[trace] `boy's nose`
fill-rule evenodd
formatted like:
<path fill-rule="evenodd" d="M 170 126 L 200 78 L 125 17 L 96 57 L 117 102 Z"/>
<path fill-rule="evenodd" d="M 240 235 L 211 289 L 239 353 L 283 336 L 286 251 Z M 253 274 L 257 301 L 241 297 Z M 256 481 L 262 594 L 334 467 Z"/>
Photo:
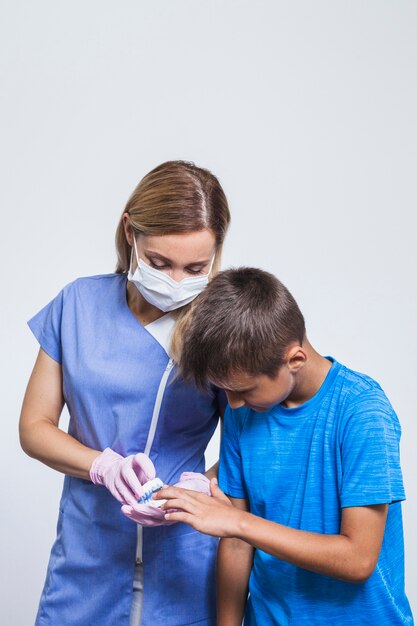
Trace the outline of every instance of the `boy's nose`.
<path fill-rule="evenodd" d="M 239 394 L 233 392 L 227 391 L 226 393 L 228 401 L 229 404 L 232 409 L 236 409 L 241 407 L 244 406 L 245 402 Z"/>

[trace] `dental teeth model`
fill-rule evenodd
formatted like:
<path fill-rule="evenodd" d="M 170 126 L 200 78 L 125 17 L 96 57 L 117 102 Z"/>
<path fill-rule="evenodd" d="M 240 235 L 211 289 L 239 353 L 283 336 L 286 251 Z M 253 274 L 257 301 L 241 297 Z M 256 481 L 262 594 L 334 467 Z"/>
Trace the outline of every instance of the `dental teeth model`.
<path fill-rule="evenodd" d="M 163 482 L 158 478 L 154 478 L 145 483 L 142 487 L 143 487 L 144 493 L 138 501 L 139 504 L 151 505 L 156 507 L 160 507 L 166 500 L 158 500 L 156 501 L 152 499 L 152 494 L 163 488 Z"/>

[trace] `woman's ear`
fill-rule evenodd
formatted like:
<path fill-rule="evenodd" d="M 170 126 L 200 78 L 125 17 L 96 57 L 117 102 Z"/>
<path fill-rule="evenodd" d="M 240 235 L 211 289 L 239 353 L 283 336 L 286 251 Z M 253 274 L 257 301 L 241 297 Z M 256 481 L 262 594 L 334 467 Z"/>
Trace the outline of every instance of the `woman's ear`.
<path fill-rule="evenodd" d="M 122 218 L 123 222 L 123 226 L 126 239 L 129 245 L 132 246 L 133 244 L 133 238 L 132 227 L 129 214 L 125 211 Z"/>

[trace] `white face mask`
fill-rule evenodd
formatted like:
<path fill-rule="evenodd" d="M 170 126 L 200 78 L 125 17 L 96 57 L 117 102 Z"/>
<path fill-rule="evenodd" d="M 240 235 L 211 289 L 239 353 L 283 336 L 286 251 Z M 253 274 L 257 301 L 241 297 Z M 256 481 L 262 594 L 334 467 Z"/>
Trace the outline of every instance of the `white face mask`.
<path fill-rule="evenodd" d="M 201 293 L 208 283 L 208 278 L 214 262 L 214 255 L 211 262 L 208 274 L 186 278 L 178 282 L 173 279 L 167 274 L 148 265 L 141 259 L 139 259 L 135 239 L 133 239 L 135 252 L 137 261 L 137 266 L 133 274 L 130 267 L 128 278 L 148 302 L 164 312 L 172 311 L 185 305 L 191 302 L 195 297 Z"/>

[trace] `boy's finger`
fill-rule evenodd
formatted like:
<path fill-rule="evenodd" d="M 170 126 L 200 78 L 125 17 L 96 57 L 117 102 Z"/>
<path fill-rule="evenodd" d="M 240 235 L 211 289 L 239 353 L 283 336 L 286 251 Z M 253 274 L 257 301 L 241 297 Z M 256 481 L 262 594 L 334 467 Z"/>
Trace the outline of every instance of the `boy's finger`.
<path fill-rule="evenodd" d="M 174 522 L 180 522 L 191 524 L 193 517 L 187 513 L 179 511 L 175 511 L 177 512 L 173 512 L 167 513 L 164 515 L 165 519 Z"/>
<path fill-rule="evenodd" d="M 183 499 L 181 498 L 195 499 L 202 495 L 205 497 L 208 497 L 199 492 L 182 488 L 174 487 L 169 487 L 166 489 L 162 489 L 154 494 L 154 498 L 158 500 L 159 499 L 167 499 L 178 498 Z"/>
<path fill-rule="evenodd" d="M 160 490 L 158 491 L 153 494 L 153 498 L 158 500 L 159 499 L 166 499 L 177 496 L 178 495 L 178 491 L 176 487 L 169 486 L 165 486 Z"/>
<path fill-rule="evenodd" d="M 218 486 L 217 478 L 213 478 L 210 484 L 210 488 L 212 495 L 213 496 L 217 497 L 225 501 L 230 502 L 229 499 L 224 493 Z"/>
<path fill-rule="evenodd" d="M 176 510 L 180 509 L 183 511 L 187 510 L 187 502 L 180 498 L 173 498 L 166 500 L 166 501 L 161 507 L 162 512 L 172 509 L 176 509 Z"/>
<path fill-rule="evenodd" d="M 175 509 L 179 509 L 182 511 L 192 514 L 196 513 L 196 508 L 193 502 L 191 502 L 181 497 L 179 498 L 168 499 L 161 508 L 162 510 Z"/>

